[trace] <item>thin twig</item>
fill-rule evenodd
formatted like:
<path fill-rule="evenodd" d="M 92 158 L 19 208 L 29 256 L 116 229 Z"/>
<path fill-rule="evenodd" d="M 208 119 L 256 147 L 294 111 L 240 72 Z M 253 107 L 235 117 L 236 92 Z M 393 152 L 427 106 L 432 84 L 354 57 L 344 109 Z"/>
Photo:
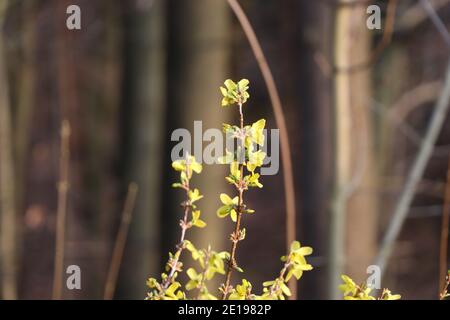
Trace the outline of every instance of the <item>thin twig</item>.
<path fill-rule="evenodd" d="M 401 96 L 393 105 L 389 110 L 389 117 L 392 117 L 397 122 L 403 122 L 412 111 L 421 106 L 425 105 L 429 102 L 435 101 L 442 89 L 442 82 L 439 80 L 421 84 L 413 88 Z"/>
<path fill-rule="evenodd" d="M 446 283 L 446 277 L 448 274 L 448 261 L 447 257 L 448 249 L 448 233 L 449 227 L 450 205 L 450 156 L 449 158 L 448 168 L 447 175 L 447 180 L 445 192 L 445 196 L 442 217 L 441 231 L 440 248 L 439 263 L 440 267 L 439 278 L 439 294 L 441 294 L 441 290 L 445 287 Z"/>
<path fill-rule="evenodd" d="M 437 102 L 429 124 L 427 131 L 415 160 L 409 173 L 403 190 L 401 194 L 382 242 L 380 250 L 376 259 L 376 264 L 384 271 L 389 258 L 392 252 L 394 243 L 400 232 L 405 220 L 417 188 L 418 183 L 421 179 L 427 164 L 432 155 L 433 149 L 446 117 L 450 102 L 450 62 L 447 67 L 445 83 L 442 93 Z"/>
<path fill-rule="evenodd" d="M 208 271 L 209 266 L 209 262 L 211 255 L 211 247 L 208 247 L 208 249 L 205 254 L 203 261 L 204 265 L 204 269 L 201 276 L 201 280 L 198 287 L 199 289 L 198 291 L 197 300 L 200 300 L 204 290 L 205 290 L 206 284 L 206 279 Z"/>
<path fill-rule="evenodd" d="M 65 231 L 66 226 L 67 204 L 67 196 L 69 185 L 69 173 L 70 151 L 69 143 L 70 141 L 70 123 L 65 119 L 62 124 L 61 133 L 59 178 L 58 189 L 58 201 L 56 221 L 56 245 L 54 263 L 53 297 L 54 300 L 60 300 L 62 297 L 62 283 L 64 263 Z"/>
<path fill-rule="evenodd" d="M 295 193 L 294 178 L 288 132 L 281 101 L 279 95 L 274 79 L 266 58 L 252 26 L 243 10 L 237 0 L 228 0 L 229 5 L 236 16 L 247 38 L 257 61 L 266 85 L 271 102 L 277 126 L 280 131 L 280 141 L 282 160 L 285 195 L 286 211 L 286 229 L 287 233 L 286 240 L 286 247 L 289 251 L 290 244 L 296 239 L 296 212 Z M 296 284 L 293 280 L 289 282 L 289 287 L 292 293 L 291 299 L 296 299 L 297 295 L 297 288 Z"/>
<path fill-rule="evenodd" d="M 282 269 L 281 270 L 277 279 L 284 282 L 285 275 L 291 265 L 291 253 L 287 258 L 285 263 L 284 264 Z M 272 297 L 275 295 L 278 290 L 278 285 L 276 280 L 273 285 L 270 287 L 269 292 L 270 293 L 269 296 Z"/>
<path fill-rule="evenodd" d="M 449 47 L 450 49 L 450 34 L 447 29 L 445 24 L 437 14 L 434 8 L 429 1 L 430 0 L 420 0 L 422 5 L 427 13 L 427 14 L 433 23 L 445 42 L 448 48 Z"/>
<path fill-rule="evenodd" d="M 373 111 L 386 118 L 388 122 L 390 122 L 394 129 L 398 129 L 406 138 L 416 146 L 419 148 L 423 140 L 417 130 L 406 121 L 402 121 L 412 109 L 419 107 L 419 103 L 425 104 L 432 101 L 436 101 L 442 88 L 442 84 L 438 87 L 441 88 L 439 92 L 434 93 L 434 96 L 429 93 L 422 92 L 427 97 L 419 97 L 418 95 L 411 93 L 415 98 L 411 101 L 411 106 L 401 105 L 402 103 L 406 103 L 403 98 L 390 109 L 388 109 L 379 102 L 373 99 L 370 105 L 372 107 Z M 444 156 L 447 157 L 450 150 L 450 145 L 440 145 L 435 147 L 434 145 L 433 156 L 438 157 Z M 395 112 L 396 108 L 400 112 Z M 420 86 L 416 88 L 419 89 Z"/>
<path fill-rule="evenodd" d="M 424 12 L 422 4 L 419 1 L 418 3 L 405 10 L 399 18 L 396 27 L 396 33 L 404 33 L 415 29 L 429 18 L 426 12 Z M 449 4 L 450 0 L 435 0 L 431 3 L 436 11 L 440 10 Z"/>
<path fill-rule="evenodd" d="M 181 255 L 185 248 L 185 240 L 186 232 L 191 226 L 188 221 L 189 213 L 192 209 L 192 204 L 189 197 L 190 185 L 189 179 L 182 185 L 186 193 L 186 201 L 183 202 L 182 205 L 184 209 L 183 219 L 180 220 L 181 234 L 179 242 L 177 245 L 177 250 L 173 256 L 169 261 L 168 265 L 170 270 L 167 277 L 163 280 L 160 292 L 163 296 L 165 292 L 173 282 L 176 272 L 180 270 L 180 264 L 179 262 Z M 186 167 L 185 171 L 188 178 L 189 176 L 188 172 L 190 171 L 189 155 L 186 155 Z"/>
<path fill-rule="evenodd" d="M 104 294 L 104 300 L 109 300 L 113 299 L 116 287 L 117 280 L 122 260 L 128 233 L 131 220 L 135 205 L 136 195 L 137 197 L 138 188 L 137 184 L 131 183 L 128 188 L 126 199 L 122 213 L 122 217 L 120 227 L 117 235 L 106 282 Z"/>
<path fill-rule="evenodd" d="M 405 220 L 419 182 L 423 176 L 427 163 L 432 155 L 433 149 L 446 117 L 450 102 L 450 60 L 447 66 L 443 90 L 435 106 L 427 131 L 415 160 L 408 176 L 402 193 L 394 211 L 393 215 L 382 242 L 380 250 L 376 259 L 376 263 L 383 272 L 393 249 L 393 246 L 400 232 Z M 444 24 L 431 5 L 427 0 L 421 0 L 428 15 L 446 41 L 450 48 L 450 37 L 447 30 L 439 27 Z"/>

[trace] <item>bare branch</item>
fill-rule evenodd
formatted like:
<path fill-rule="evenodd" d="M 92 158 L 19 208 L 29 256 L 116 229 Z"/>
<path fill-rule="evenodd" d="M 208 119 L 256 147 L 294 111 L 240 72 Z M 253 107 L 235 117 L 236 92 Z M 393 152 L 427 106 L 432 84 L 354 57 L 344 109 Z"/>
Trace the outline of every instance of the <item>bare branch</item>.
<path fill-rule="evenodd" d="M 135 205 L 136 196 L 138 191 L 138 187 L 135 183 L 131 183 L 129 186 L 125 203 L 122 213 L 122 218 L 119 230 L 116 239 L 114 248 L 108 273 L 104 294 L 104 300 L 109 300 L 113 299 L 116 287 L 117 280 L 122 260 L 126 242 L 130 224 Z"/>
<path fill-rule="evenodd" d="M 64 120 L 62 124 L 61 133 L 60 152 L 59 175 L 59 182 L 57 187 L 58 191 L 58 200 L 56 222 L 56 243 L 54 263 L 53 300 L 59 300 L 62 298 L 62 281 L 64 265 L 65 238 L 67 207 L 67 197 L 69 186 L 69 173 L 70 151 L 69 145 L 70 137 L 70 126 L 68 121 Z"/>
<path fill-rule="evenodd" d="M 393 249 L 393 246 L 400 232 L 406 218 L 415 193 L 417 188 L 417 184 L 421 180 L 427 164 L 432 154 L 433 149 L 446 117 L 450 102 L 450 62 L 447 67 L 445 83 L 442 93 L 437 102 L 424 139 L 423 140 L 419 151 L 413 164 L 398 202 L 395 208 L 390 224 L 388 225 L 386 233 L 382 241 L 380 250 L 376 259 L 376 264 L 384 271 Z"/>
<path fill-rule="evenodd" d="M 437 14 L 435 10 L 429 1 L 430 0 L 420 0 L 423 7 L 427 13 L 427 14 L 444 40 L 448 48 L 449 47 L 450 49 L 450 35 L 445 25 L 445 24 Z"/>

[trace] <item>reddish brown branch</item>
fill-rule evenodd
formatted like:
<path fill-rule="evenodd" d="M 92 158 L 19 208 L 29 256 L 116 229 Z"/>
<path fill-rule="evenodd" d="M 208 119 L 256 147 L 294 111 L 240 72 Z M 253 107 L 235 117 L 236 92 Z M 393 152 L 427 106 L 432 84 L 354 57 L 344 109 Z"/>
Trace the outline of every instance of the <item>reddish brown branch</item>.
<path fill-rule="evenodd" d="M 439 260 L 440 262 L 440 270 L 439 274 L 440 278 L 439 287 L 439 295 L 448 282 L 446 279 L 448 267 L 447 263 L 448 243 L 449 218 L 450 214 L 450 156 L 449 158 L 448 168 L 447 175 L 447 180 L 445 192 L 444 206 L 443 211 L 441 229 L 440 252 Z"/>
<path fill-rule="evenodd" d="M 104 293 L 104 300 L 109 300 L 113 299 L 116 287 L 117 280 L 122 260 L 128 233 L 133 211 L 134 211 L 136 196 L 138 191 L 138 187 L 135 183 L 131 183 L 128 188 L 127 196 L 126 199 L 122 214 L 121 224 L 117 235 L 113 252 L 109 269 Z"/>
<path fill-rule="evenodd" d="M 296 235 L 296 213 L 295 192 L 294 179 L 288 133 L 286 123 L 282 106 L 278 91 L 271 71 L 266 58 L 252 26 L 243 10 L 237 0 L 228 0 L 229 5 L 236 16 L 248 40 L 254 55 L 257 61 L 266 85 L 274 112 L 276 124 L 280 131 L 280 142 L 282 159 L 286 208 L 286 228 L 287 232 L 286 241 L 286 247 L 289 249 L 290 244 L 295 241 Z M 292 293 L 291 299 L 296 299 L 296 283 L 292 281 L 288 284 Z"/>

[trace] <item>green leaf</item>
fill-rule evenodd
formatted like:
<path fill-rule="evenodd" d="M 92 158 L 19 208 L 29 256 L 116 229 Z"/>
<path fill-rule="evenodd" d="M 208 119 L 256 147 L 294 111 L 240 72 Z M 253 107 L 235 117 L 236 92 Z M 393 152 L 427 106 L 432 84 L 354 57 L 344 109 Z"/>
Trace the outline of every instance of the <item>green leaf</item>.
<path fill-rule="evenodd" d="M 177 282 L 172 283 L 167 289 L 166 292 L 167 295 L 174 295 L 176 290 L 181 286 L 181 284 Z"/>
<path fill-rule="evenodd" d="M 226 87 L 228 90 L 229 91 L 235 91 L 237 88 L 237 86 L 235 82 L 230 79 L 226 79 L 224 83 Z"/>
<path fill-rule="evenodd" d="M 159 284 L 155 278 L 150 278 L 146 281 L 148 282 L 146 283 L 149 288 L 156 288 Z"/>
<path fill-rule="evenodd" d="M 302 276 L 303 274 L 303 270 L 300 268 L 295 267 L 290 270 L 291 272 L 292 270 L 292 276 L 293 274 L 298 281 Z M 286 279 L 287 281 L 290 279 Z"/>
<path fill-rule="evenodd" d="M 186 285 L 186 290 L 188 290 L 189 291 L 194 289 L 197 288 L 198 284 L 198 282 L 194 280 L 190 280 Z"/>
<path fill-rule="evenodd" d="M 197 280 L 198 276 L 197 272 L 193 268 L 189 268 L 186 273 L 187 273 L 188 277 L 192 280 Z"/>
<path fill-rule="evenodd" d="M 200 210 L 196 210 L 192 212 L 192 214 L 193 220 L 197 220 L 199 219 L 201 214 Z"/>
<path fill-rule="evenodd" d="M 202 165 L 199 163 L 195 161 L 196 162 L 191 163 L 190 168 L 191 166 L 192 170 L 198 174 L 200 174 L 202 170 Z"/>
<path fill-rule="evenodd" d="M 182 184 L 186 185 L 189 180 L 187 176 L 185 171 L 182 171 L 180 175 L 180 177 Z"/>
<path fill-rule="evenodd" d="M 304 256 L 309 255 L 311 255 L 313 253 L 313 249 L 310 247 L 303 247 L 298 250 L 298 253 Z"/>
<path fill-rule="evenodd" d="M 264 133 L 264 129 L 266 121 L 265 119 L 261 119 L 256 122 L 252 124 L 251 129 L 251 135 L 252 141 L 256 143 L 261 146 L 265 145 L 264 144 L 265 138 Z"/>
<path fill-rule="evenodd" d="M 227 194 L 223 193 L 220 194 L 220 198 L 221 202 L 225 205 L 229 205 L 227 206 L 233 205 L 233 201 Z"/>
<path fill-rule="evenodd" d="M 235 266 L 235 268 L 238 272 L 242 273 L 245 271 L 243 269 L 237 266 Z"/>
<path fill-rule="evenodd" d="M 304 271 L 309 271 L 313 269 L 312 265 L 308 264 L 303 264 L 298 267 L 302 268 L 300 269 Z"/>
<path fill-rule="evenodd" d="M 240 179 L 241 174 L 239 168 L 239 163 L 237 161 L 233 161 L 230 165 L 230 172 L 233 177 L 237 180 Z"/>
<path fill-rule="evenodd" d="M 245 79 L 240 80 L 237 84 L 233 81 L 231 79 L 227 79 L 224 83 L 226 87 L 220 87 L 221 95 L 222 93 L 223 98 L 221 103 L 222 107 L 233 105 L 237 103 L 245 103 L 250 96 L 247 91 L 249 88 L 249 80 Z"/>
<path fill-rule="evenodd" d="M 251 175 L 245 176 L 247 184 L 251 187 L 255 187 L 262 188 L 263 186 L 259 181 L 260 174 L 256 173 L 255 174 L 252 170 Z M 253 171 L 254 170 L 256 167 L 253 167 Z M 249 165 L 246 166 L 249 167 Z"/>
<path fill-rule="evenodd" d="M 193 190 L 194 191 L 190 190 L 188 191 L 188 195 L 191 202 L 192 203 L 193 203 L 203 198 L 203 195 L 201 195 L 199 190 L 197 188 Z"/>
<path fill-rule="evenodd" d="M 230 213 L 230 207 L 228 206 L 223 206 L 219 208 L 216 213 L 218 217 L 223 218 L 229 215 Z"/>
<path fill-rule="evenodd" d="M 184 186 L 180 183 L 173 183 L 172 186 L 174 188 L 181 188 Z"/>
<path fill-rule="evenodd" d="M 263 282 L 263 286 L 266 287 L 271 286 L 276 282 L 274 281 L 265 281 L 267 282 Z"/>
<path fill-rule="evenodd" d="M 256 151 L 258 152 L 253 152 L 249 149 L 248 153 L 249 155 L 249 162 L 247 163 L 247 167 L 249 171 L 253 172 L 257 167 L 261 167 L 263 164 L 264 160 L 266 156 L 266 153 L 261 150 Z"/>
<path fill-rule="evenodd" d="M 185 161 L 183 160 L 175 160 L 177 161 L 173 161 L 172 164 L 173 169 L 177 171 L 182 171 L 186 170 Z"/>
<path fill-rule="evenodd" d="M 206 223 L 202 220 L 199 219 L 197 220 L 192 224 L 195 226 L 199 228 L 203 228 L 206 227 Z"/>
<path fill-rule="evenodd" d="M 240 236 L 239 238 L 240 240 L 244 240 L 246 236 L 246 230 L 244 227 L 240 232 Z"/>
<path fill-rule="evenodd" d="M 233 222 L 236 222 L 237 220 L 237 214 L 236 210 L 232 209 L 231 208 L 230 215 L 230 216 Z"/>
<path fill-rule="evenodd" d="M 291 296 L 291 292 L 289 288 L 287 287 L 285 283 L 281 282 L 280 285 L 280 287 L 283 293 L 287 296 Z"/>
<path fill-rule="evenodd" d="M 240 92 L 244 92 L 248 90 L 249 86 L 249 82 L 250 83 L 248 79 L 241 79 L 238 83 L 238 87 Z"/>
<path fill-rule="evenodd" d="M 301 245 L 299 241 L 296 241 L 292 242 L 290 249 L 291 252 L 298 250 L 301 248 Z"/>

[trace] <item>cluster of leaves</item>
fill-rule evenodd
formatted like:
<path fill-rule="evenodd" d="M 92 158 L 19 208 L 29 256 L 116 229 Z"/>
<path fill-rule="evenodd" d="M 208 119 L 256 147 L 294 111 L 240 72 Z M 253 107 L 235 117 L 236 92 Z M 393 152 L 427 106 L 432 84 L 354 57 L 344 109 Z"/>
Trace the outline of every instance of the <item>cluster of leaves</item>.
<path fill-rule="evenodd" d="M 186 295 L 181 289 L 181 283 L 177 281 L 178 274 L 183 271 L 183 264 L 180 259 L 183 252 L 186 249 L 190 250 L 192 246 L 191 242 L 185 238 L 187 230 L 193 227 L 203 228 L 207 225 L 201 218 L 201 212 L 197 207 L 196 202 L 203 198 L 198 189 L 191 189 L 190 182 L 194 172 L 200 174 L 202 170 L 202 165 L 196 161 L 195 157 L 187 154 L 185 159 L 176 160 L 172 164 L 173 169 L 181 174 L 179 180 L 171 186 L 182 189 L 186 192 L 186 200 L 180 204 L 184 209 L 183 219 L 180 220 L 181 236 L 180 241 L 177 246 L 175 253 L 169 253 L 169 259 L 166 264 L 165 271 L 161 275 L 161 281 L 157 281 L 154 277 L 147 280 L 147 285 L 150 289 L 147 295 L 147 300 L 173 300 L 186 299 Z"/>
<path fill-rule="evenodd" d="M 305 256 L 312 254 L 313 250 L 311 247 L 302 247 L 298 241 L 294 241 L 291 245 L 290 252 L 287 256 L 284 256 L 280 259 L 285 263 L 278 278 L 272 281 L 263 282 L 264 289 L 263 298 L 273 300 L 284 300 L 286 296 L 290 296 L 291 292 L 286 284 L 291 278 L 293 275 L 298 281 L 302 276 L 304 271 L 309 271 L 314 268 L 307 262 Z"/>
<path fill-rule="evenodd" d="M 220 90 L 223 96 L 221 103 L 222 107 L 230 106 L 238 104 L 244 104 L 248 100 L 250 96 L 248 92 L 249 86 L 249 80 L 243 79 L 236 83 L 230 79 L 227 79 L 224 83 L 225 87 L 220 87 Z"/>
<path fill-rule="evenodd" d="M 398 294 L 392 294 L 389 289 L 383 289 L 381 294 L 378 298 L 371 295 L 372 289 L 365 284 L 358 285 L 349 277 L 345 275 L 342 275 L 342 279 L 344 283 L 338 288 L 343 292 L 344 298 L 346 300 L 399 300 L 402 296 Z"/>
<path fill-rule="evenodd" d="M 249 280 L 243 279 L 241 283 L 234 288 L 232 288 L 228 299 L 231 300 L 285 300 L 286 296 L 291 296 L 291 293 L 287 283 L 293 275 L 298 281 L 302 276 L 304 271 L 308 271 L 314 269 L 311 265 L 307 263 L 305 256 L 310 255 L 313 250 L 309 247 L 302 247 L 298 241 L 294 241 L 291 245 L 289 255 L 281 257 L 281 261 L 283 261 L 284 265 L 279 275 L 275 280 L 263 282 L 263 293 L 259 295 L 253 293 L 252 290 L 253 287 Z"/>
<path fill-rule="evenodd" d="M 189 280 L 186 286 L 186 290 L 191 291 L 195 289 L 198 290 L 197 299 L 204 300 L 217 300 L 217 297 L 210 293 L 207 286 L 207 282 L 213 279 L 216 274 L 225 274 L 225 263 L 229 256 L 228 252 L 216 252 L 212 250 L 210 246 L 206 249 L 196 249 L 194 245 L 189 242 L 186 247 L 191 253 L 193 259 L 199 263 L 200 271 L 198 271 L 193 268 L 188 268 L 187 273 Z"/>
<path fill-rule="evenodd" d="M 262 166 L 266 155 L 261 149 L 264 145 L 265 140 L 264 131 L 266 121 L 261 119 L 251 125 L 244 125 L 243 106 L 248 100 L 250 96 L 248 92 L 249 86 L 249 80 L 243 79 L 236 83 L 229 79 L 224 82 L 225 87 L 220 88 L 223 97 L 222 102 L 222 107 L 233 106 L 239 106 L 240 125 L 223 124 L 223 130 L 227 137 L 233 139 L 233 147 L 237 141 L 237 151 L 233 152 L 227 149 L 225 156 L 219 159 L 219 162 L 229 164 L 231 169 L 225 180 L 235 187 L 237 196 L 231 197 L 223 192 L 220 196 L 220 200 L 222 205 L 217 211 L 217 216 L 220 218 L 230 217 L 235 226 L 234 232 L 229 236 L 232 244 L 225 283 L 221 285 L 222 296 L 223 300 L 230 296 L 235 297 L 240 294 L 251 289 L 251 284 L 247 281 L 243 282 L 239 287 L 239 292 L 230 285 L 231 274 L 235 270 L 243 272 L 236 262 L 236 251 L 238 243 L 245 239 L 246 233 L 245 228 L 241 228 L 241 219 L 243 214 L 249 214 L 254 213 L 253 209 L 248 208 L 244 201 L 244 192 L 250 188 L 262 188 L 263 186 L 259 180 L 261 175 L 255 171 Z"/>
<path fill-rule="evenodd" d="M 450 297 L 450 293 L 448 292 L 450 284 L 450 270 L 447 271 L 447 272 L 445 284 L 443 289 L 439 296 L 440 300 L 445 300 Z"/>

